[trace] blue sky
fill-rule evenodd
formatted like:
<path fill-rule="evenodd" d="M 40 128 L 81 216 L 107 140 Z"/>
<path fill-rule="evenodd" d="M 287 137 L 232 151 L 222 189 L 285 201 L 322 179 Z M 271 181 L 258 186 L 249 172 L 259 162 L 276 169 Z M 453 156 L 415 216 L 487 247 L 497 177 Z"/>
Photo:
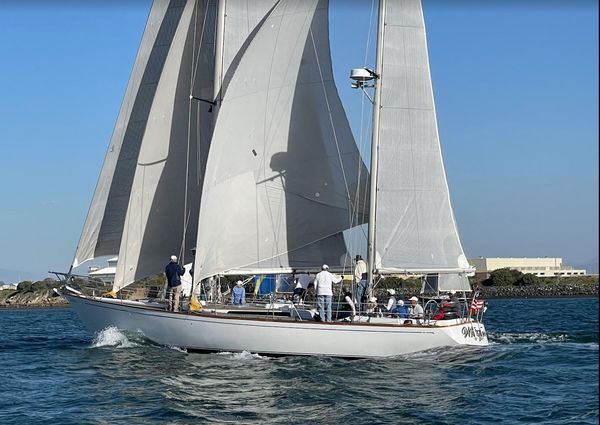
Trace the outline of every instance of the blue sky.
<path fill-rule="evenodd" d="M 442 149 L 456 217 L 467 256 L 561 256 L 569 264 L 584 264 L 598 261 L 598 6 L 594 0 L 485 2 L 424 0 L 430 59 Z M 0 268 L 42 275 L 48 270 L 66 270 L 71 262 L 136 53 L 150 5 L 150 1 L 104 2 L 47 1 L 0 2 L 0 200 Z M 338 89 L 359 140 L 361 100 L 359 93 L 349 88 L 348 69 L 363 66 L 371 2 L 331 0 L 331 43 Z"/>

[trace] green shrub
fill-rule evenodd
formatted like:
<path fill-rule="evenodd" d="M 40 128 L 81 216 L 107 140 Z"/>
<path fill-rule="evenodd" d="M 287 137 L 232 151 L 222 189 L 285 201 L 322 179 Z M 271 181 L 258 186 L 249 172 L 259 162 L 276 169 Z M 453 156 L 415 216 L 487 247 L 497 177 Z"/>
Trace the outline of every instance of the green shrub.
<path fill-rule="evenodd" d="M 48 289 L 50 287 L 46 281 L 35 281 L 31 286 L 31 290 L 34 292 L 36 292 Z"/>
<path fill-rule="evenodd" d="M 23 282 L 19 282 L 17 286 L 17 291 L 20 292 L 28 292 L 32 290 L 31 288 L 32 288 L 33 283 L 30 281 L 21 281 Z"/>
<path fill-rule="evenodd" d="M 511 269 L 507 268 L 503 268 L 492 271 L 489 278 L 490 282 L 485 286 L 510 286 L 515 284 L 523 275 L 522 273 L 516 270 Z"/>
<path fill-rule="evenodd" d="M 528 274 L 525 274 L 519 279 L 514 283 L 514 285 L 519 286 L 529 286 L 538 285 L 541 283 L 541 279 L 535 275 L 530 273 L 526 273 Z"/>

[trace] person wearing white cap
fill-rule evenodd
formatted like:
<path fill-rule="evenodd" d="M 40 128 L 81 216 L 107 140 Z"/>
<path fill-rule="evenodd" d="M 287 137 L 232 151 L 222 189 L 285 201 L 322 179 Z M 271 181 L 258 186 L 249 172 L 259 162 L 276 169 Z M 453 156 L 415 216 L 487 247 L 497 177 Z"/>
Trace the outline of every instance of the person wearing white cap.
<path fill-rule="evenodd" d="M 341 282 L 342 278 L 333 274 L 328 271 L 329 269 L 328 265 L 324 264 L 322 267 L 322 271 L 317 274 L 314 280 L 317 298 L 317 303 L 321 320 L 328 322 L 332 322 L 332 297 L 333 295 L 332 284 Z"/>
<path fill-rule="evenodd" d="M 419 304 L 418 303 L 418 299 L 415 295 L 409 299 L 411 303 L 411 305 L 408 310 L 409 316 L 412 318 L 422 318 L 424 313 L 423 307 Z"/>
<path fill-rule="evenodd" d="M 245 292 L 244 283 L 240 280 L 238 280 L 235 287 L 233 288 L 231 298 L 231 304 L 236 305 L 242 305 L 246 303 L 245 296 Z"/>
<path fill-rule="evenodd" d="M 402 318 L 407 318 L 409 317 L 408 314 L 406 307 L 404 305 L 404 301 L 400 299 L 400 300 L 397 301 L 397 312 L 399 317 Z"/>
<path fill-rule="evenodd" d="M 176 255 L 171 255 L 169 264 L 165 268 L 165 273 L 167 278 L 168 288 L 168 310 L 176 312 L 179 311 L 179 301 L 182 289 L 180 276 L 182 276 L 185 272 L 184 268 L 177 263 L 178 259 Z"/>
<path fill-rule="evenodd" d="M 384 307 L 385 312 L 390 313 L 396 313 L 397 311 L 397 301 L 395 297 L 395 293 L 396 293 L 394 289 L 387 289 L 387 294 L 388 292 L 389 296 L 388 302 Z"/>

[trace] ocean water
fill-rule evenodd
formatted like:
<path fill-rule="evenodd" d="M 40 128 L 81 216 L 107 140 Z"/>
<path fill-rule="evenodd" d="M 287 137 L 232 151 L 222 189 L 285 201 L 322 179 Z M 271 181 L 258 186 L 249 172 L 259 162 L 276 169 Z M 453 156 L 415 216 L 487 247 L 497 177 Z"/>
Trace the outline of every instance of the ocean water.
<path fill-rule="evenodd" d="M 314 424 L 417 424 L 496 423 L 597 424 L 599 408 L 598 383 L 598 299 L 591 298 L 569 299 L 537 299 L 491 300 L 486 319 L 491 345 L 483 348 L 448 348 L 382 360 L 354 360 L 295 357 L 269 358 L 250 353 L 187 353 L 178 349 L 158 346 L 137 335 L 108 329 L 97 335 L 88 335 L 71 309 L 0 310 L 0 424 L 171 424 L 206 423 Z"/>

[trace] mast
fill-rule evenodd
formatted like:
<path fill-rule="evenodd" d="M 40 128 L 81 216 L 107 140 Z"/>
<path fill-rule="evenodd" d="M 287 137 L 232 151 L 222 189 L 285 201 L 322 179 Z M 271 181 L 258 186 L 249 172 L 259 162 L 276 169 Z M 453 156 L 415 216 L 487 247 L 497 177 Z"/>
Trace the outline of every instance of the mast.
<path fill-rule="evenodd" d="M 385 6 L 386 0 L 379 0 L 379 6 L 378 29 L 377 41 L 376 62 L 375 70 L 376 74 L 374 85 L 373 112 L 372 135 L 370 177 L 371 175 L 370 186 L 369 217 L 368 234 L 367 276 L 368 290 L 368 296 L 372 297 L 373 276 L 376 266 L 375 231 L 376 225 L 375 220 L 376 214 L 377 192 L 378 159 L 379 147 L 379 132 L 381 100 L 381 73 L 383 62 L 383 40 L 385 25 L 384 21 L 385 17 Z"/>
<path fill-rule="evenodd" d="M 213 88 L 213 100 L 215 103 L 215 108 L 213 108 L 213 115 L 215 121 L 221 101 L 221 89 L 223 78 L 223 54 L 224 44 L 225 22 L 225 6 L 226 0 L 218 0 L 217 9 L 216 27 L 215 48 L 214 81 Z"/>

